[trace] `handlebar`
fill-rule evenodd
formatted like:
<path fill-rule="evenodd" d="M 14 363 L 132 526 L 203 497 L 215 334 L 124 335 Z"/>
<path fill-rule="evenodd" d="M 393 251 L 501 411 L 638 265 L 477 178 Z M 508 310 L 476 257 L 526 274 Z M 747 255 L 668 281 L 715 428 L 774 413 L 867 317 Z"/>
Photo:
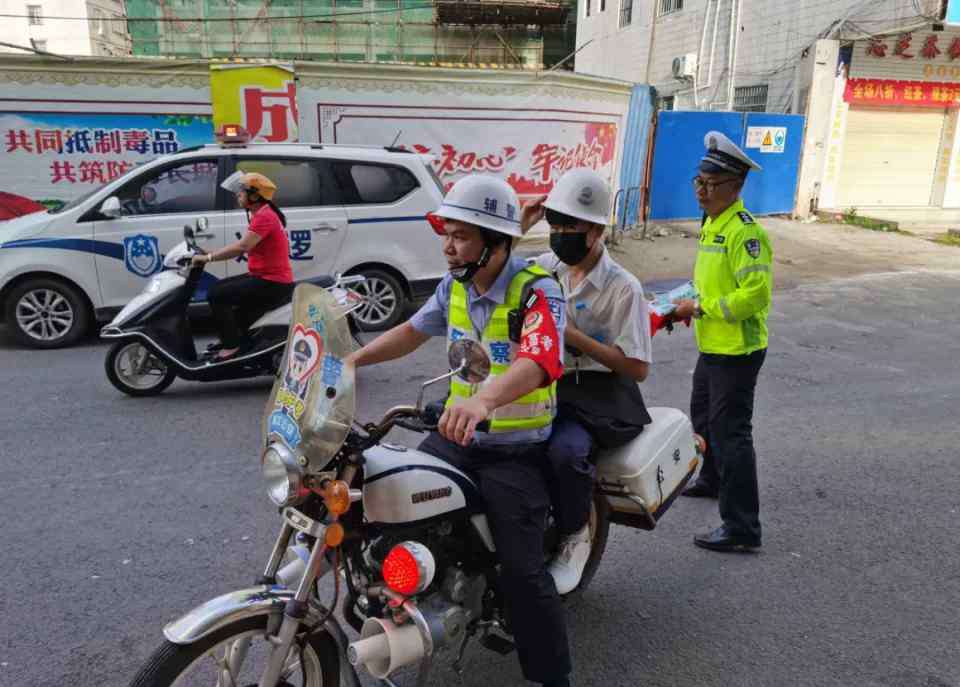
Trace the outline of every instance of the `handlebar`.
<path fill-rule="evenodd" d="M 369 425 L 366 429 L 370 432 L 371 438 L 378 441 L 388 434 L 395 425 L 408 430 L 423 433 L 437 430 L 438 424 L 444 410 L 444 404 L 441 400 L 430 404 L 420 410 L 413 406 L 397 406 L 389 410 L 379 424 Z M 484 420 L 477 424 L 475 431 L 480 432 L 489 432 L 491 424 L 489 420 Z"/>

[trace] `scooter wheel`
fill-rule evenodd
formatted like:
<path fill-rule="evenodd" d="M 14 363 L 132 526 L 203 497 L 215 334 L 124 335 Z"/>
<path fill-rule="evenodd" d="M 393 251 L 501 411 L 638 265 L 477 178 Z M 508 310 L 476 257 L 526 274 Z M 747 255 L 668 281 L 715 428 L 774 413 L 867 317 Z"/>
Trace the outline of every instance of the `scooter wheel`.
<path fill-rule="evenodd" d="M 139 341 L 124 340 L 116 343 L 109 349 L 105 362 L 106 376 L 114 387 L 125 394 L 136 397 L 150 396 L 162 393 L 176 378 L 176 372 L 159 359 Z"/>

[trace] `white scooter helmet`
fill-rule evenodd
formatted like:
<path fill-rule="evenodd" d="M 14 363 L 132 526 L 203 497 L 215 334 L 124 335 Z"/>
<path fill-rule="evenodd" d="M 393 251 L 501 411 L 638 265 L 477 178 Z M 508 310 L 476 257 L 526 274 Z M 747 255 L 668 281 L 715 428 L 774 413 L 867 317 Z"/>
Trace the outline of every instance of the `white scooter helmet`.
<path fill-rule="evenodd" d="M 495 176 L 483 174 L 471 174 L 456 182 L 448 192 L 440 208 L 432 214 L 436 216 L 460 221 L 512 237 L 521 237 L 519 201 L 513 188 L 505 181 Z"/>
<path fill-rule="evenodd" d="M 519 200 L 514 190 L 506 181 L 490 175 L 472 174 L 456 182 L 446 195 L 440 208 L 432 214 L 438 217 L 463 222 L 480 228 L 484 236 L 484 250 L 478 260 L 451 269 L 452 276 L 462 283 L 471 281 L 476 272 L 487 264 L 497 243 L 487 232 L 506 235 L 508 250 L 513 239 L 522 237 Z"/>
<path fill-rule="evenodd" d="M 597 172 L 588 168 L 578 168 L 569 171 L 561 177 L 550 192 L 544 204 L 545 209 L 605 227 L 609 221 L 611 202 L 610 187 Z"/>

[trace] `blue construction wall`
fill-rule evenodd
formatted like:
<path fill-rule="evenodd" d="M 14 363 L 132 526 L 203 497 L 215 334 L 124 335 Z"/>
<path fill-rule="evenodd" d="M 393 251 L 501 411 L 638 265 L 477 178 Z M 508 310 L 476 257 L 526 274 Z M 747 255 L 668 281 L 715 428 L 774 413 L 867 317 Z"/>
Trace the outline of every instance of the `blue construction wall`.
<path fill-rule="evenodd" d="M 650 219 L 700 219 L 702 212 L 697 203 L 691 181 L 697 172 L 697 166 L 705 151 L 703 142 L 705 134 L 712 130 L 720 131 L 736 143 L 764 169 L 760 172 L 752 171 L 744 188 L 743 199 L 748 210 L 757 215 L 793 212 L 804 126 L 804 116 L 763 113 L 665 111 L 658 114 L 650 194 Z M 786 127 L 787 134 L 783 153 L 774 153 L 746 147 L 748 127 Z"/>
<path fill-rule="evenodd" d="M 640 199 L 640 190 L 643 186 L 649 138 L 652 126 L 653 108 L 653 93 L 651 87 L 644 85 L 638 85 L 633 88 L 630 99 L 622 155 L 619 187 L 623 190 L 617 194 L 615 212 L 616 223 L 622 226 L 631 226 L 638 222 Z"/>

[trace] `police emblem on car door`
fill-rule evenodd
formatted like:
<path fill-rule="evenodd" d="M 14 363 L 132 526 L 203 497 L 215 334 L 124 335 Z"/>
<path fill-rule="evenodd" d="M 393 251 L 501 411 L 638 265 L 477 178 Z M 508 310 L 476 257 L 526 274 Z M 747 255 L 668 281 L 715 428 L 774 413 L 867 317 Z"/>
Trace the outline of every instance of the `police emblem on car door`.
<path fill-rule="evenodd" d="M 157 237 L 143 234 L 139 234 L 123 238 L 124 260 L 126 268 L 131 272 L 142 277 L 147 277 L 159 271 L 162 265 L 159 246 Z"/>

